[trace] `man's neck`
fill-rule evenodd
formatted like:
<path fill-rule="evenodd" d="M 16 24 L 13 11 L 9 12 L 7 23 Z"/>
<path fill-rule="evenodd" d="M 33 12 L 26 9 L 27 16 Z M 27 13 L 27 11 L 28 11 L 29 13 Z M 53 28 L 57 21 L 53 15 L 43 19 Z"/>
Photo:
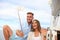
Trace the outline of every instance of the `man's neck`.
<path fill-rule="evenodd" d="M 28 25 L 32 24 L 30 23 L 32 22 L 28 23 Z"/>

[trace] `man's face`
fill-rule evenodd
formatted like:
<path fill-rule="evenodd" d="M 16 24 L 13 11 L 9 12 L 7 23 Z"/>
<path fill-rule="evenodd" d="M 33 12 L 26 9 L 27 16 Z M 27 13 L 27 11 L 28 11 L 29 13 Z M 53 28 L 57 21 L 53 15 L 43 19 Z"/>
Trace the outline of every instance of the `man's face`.
<path fill-rule="evenodd" d="M 31 14 L 27 14 L 27 22 L 30 23 L 31 23 L 33 19 L 33 15 Z"/>

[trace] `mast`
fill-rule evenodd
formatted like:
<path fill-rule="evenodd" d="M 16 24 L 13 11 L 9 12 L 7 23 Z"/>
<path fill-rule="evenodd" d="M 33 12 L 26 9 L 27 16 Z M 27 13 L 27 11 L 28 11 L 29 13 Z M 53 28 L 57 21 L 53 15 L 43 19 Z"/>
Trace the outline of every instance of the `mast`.
<path fill-rule="evenodd" d="M 21 31 L 23 31 L 22 27 L 21 20 L 19 13 L 19 8 L 18 11 L 18 17 L 21 29 Z"/>

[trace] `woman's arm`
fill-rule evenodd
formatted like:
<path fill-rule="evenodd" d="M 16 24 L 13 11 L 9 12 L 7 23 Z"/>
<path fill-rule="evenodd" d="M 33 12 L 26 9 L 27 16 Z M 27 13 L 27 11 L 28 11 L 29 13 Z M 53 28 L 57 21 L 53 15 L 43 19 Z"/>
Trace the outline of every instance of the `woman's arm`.
<path fill-rule="evenodd" d="M 55 34 L 55 40 L 57 40 L 57 36 Z"/>

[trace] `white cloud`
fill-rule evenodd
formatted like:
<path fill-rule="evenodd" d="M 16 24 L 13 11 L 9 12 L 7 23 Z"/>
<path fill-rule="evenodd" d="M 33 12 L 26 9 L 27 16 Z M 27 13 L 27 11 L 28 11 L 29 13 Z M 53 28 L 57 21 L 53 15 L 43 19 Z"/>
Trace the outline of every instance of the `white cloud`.
<path fill-rule="evenodd" d="M 33 8 L 41 10 L 41 9 L 45 10 L 43 9 L 49 9 L 48 0 L 8 0 L 7 2 L 14 4 L 14 5 L 18 5 L 30 8 Z"/>
<path fill-rule="evenodd" d="M 23 10 L 20 10 L 20 16 L 22 18 L 22 22 L 25 18 L 26 17 L 26 14 L 29 11 L 33 12 L 35 15 L 34 17 L 35 17 L 35 19 L 38 19 L 40 22 L 42 22 L 42 23 L 50 23 L 50 19 L 51 19 L 51 13 L 50 13 L 50 10 L 47 3 L 46 3 L 47 2 L 47 0 L 45 0 L 43 1 L 43 0 L 34 0 L 32 1 L 32 0 L 20 0 L 18 1 L 18 0 L 9 0 L 9 2 L 2 2 L 0 3 L 0 8 L 2 8 L 2 9 L 0 9 L 0 18 L 7 20 L 6 19 L 9 19 L 10 20 L 10 19 L 13 19 L 13 18 L 16 19 L 17 18 L 18 19 L 18 16 L 17 13 L 18 13 L 18 9 L 17 8 L 20 6 L 21 7 L 23 8 Z M 48 7 L 49 10 L 49 13 L 48 10 L 43 10 L 46 9 Z M 36 8 L 41 10 L 34 10 Z M 34 9 L 31 9 L 31 8 L 34 8 Z M 25 9 L 27 9 L 25 10 Z M 44 5 L 45 4 L 45 5 Z M 23 6 L 23 7 L 22 6 Z M 42 24 L 43 25 L 43 24 Z M 46 26 L 47 26 L 47 25 Z"/>
<path fill-rule="evenodd" d="M 17 11 L 18 10 L 14 9 L 9 8 L 9 9 L 0 10 L 0 16 L 1 14 L 0 18 L 8 18 L 13 17 L 17 17 Z"/>
<path fill-rule="evenodd" d="M 37 19 L 38 19 L 42 22 L 50 22 L 51 20 L 51 13 L 48 13 L 47 11 L 41 10 L 43 11 L 39 11 L 35 12 L 34 10 L 35 16 L 33 16 Z"/>
<path fill-rule="evenodd" d="M 15 5 L 11 3 L 5 2 L 0 2 L 0 10 L 5 9 L 7 9 L 12 8 L 10 9 L 14 8 L 14 9 L 18 7 L 20 5 Z"/>
<path fill-rule="evenodd" d="M 7 19 L 9 19 L 16 18 L 14 19 L 18 18 L 18 13 L 17 9 L 12 8 L 14 9 L 9 8 L 9 9 L 0 10 L 0 18 Z M 42 22 L 50 22 L 51 16 L 51 14 L 46 12 L 47 11 L 40 11 L 34 10 L 36 11 L 33 10 L 29 10 L 32 11 L 34 14 L 35 19 L 37 19 L 41 21 Z M 30 11 L 28 10 L 24 11 L 20 11 L 20 16 L 22 19 L 26 18 L 26 12 Z M 25 9 L 26 9 L 26 8 L 25 7 Z"/>
<path fill-rule="evenodd" d="M 17 15 L 18 11 L 18 7 L 20 7 L 18 5 L 14 5 L 10 3 L 2 2 L 0 4 L 0 18 L 7 19 L 18 18 L 18 13 Z"/>

